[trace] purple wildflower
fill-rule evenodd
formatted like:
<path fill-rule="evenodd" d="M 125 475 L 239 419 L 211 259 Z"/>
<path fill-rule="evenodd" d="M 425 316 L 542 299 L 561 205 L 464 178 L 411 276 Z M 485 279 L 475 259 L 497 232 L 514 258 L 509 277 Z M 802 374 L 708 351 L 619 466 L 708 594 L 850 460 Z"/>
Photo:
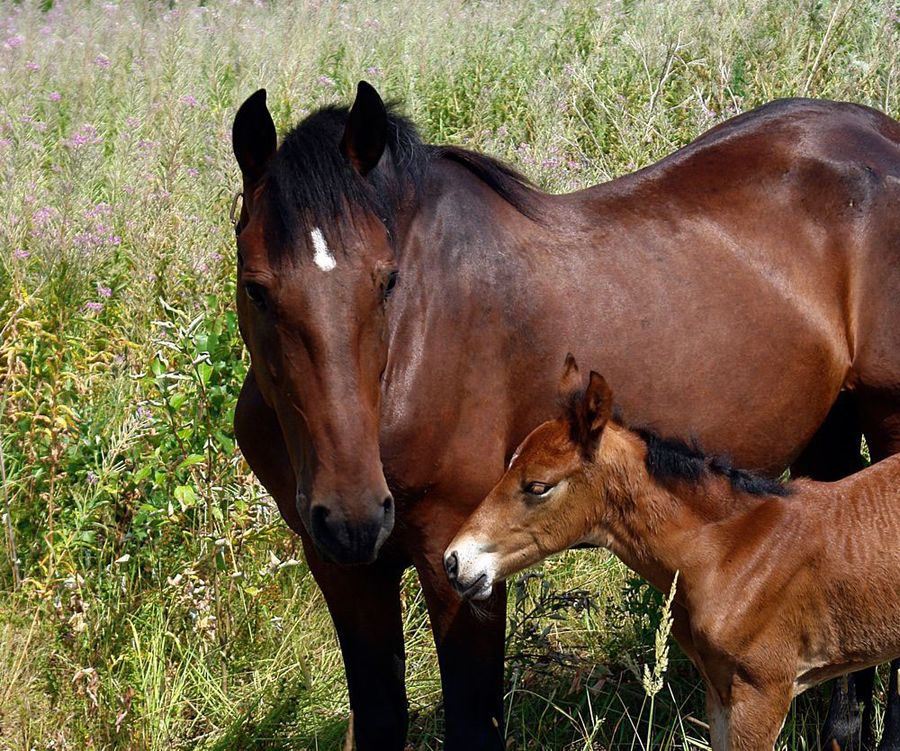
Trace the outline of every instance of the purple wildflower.
<path fill-rule="evenodd" d="M 30 257 L 30 252 L 26 250 L 20 248 L 13 252 L 16 259 L 24 260 Z"/>
<path fill-rule="evenodd" d="M 61 100 L 62 96 L 58 91 L 53 91 L 48 94 L 48 99 L 53 102 L 57 102 Z"/>
<path fill-rule="evenodd" d="M 72 134 L 71 138 L 62 140 L 63 144 L 72 148 L 77 149 L 87 145 L 95 145 L 102 142 L 95 127 L 90 124 L 83 124 L 79 130 Z"/>
<path fill-rule="evenodd" d="M 92 471 L 88 471 L 86 475 L 86 479 L 89 485 L 96 485 L 99 480 L 98 476 Z M 102 304 L 101 307 L 102 309 Z"/>
<path fill-rule="evenodd" d="M 335 88 L 336 84 L 334 80 L 330 77 L 326 75 L 319 75 L 318 80 L 319 84 L 331 88 Z"/>
<path fill-rule="evenodd" d="M 97 219 L 108 216 L 112 213 L 112 207 L 108 204 L 104 202 L 99 202 L 91 208 L 84 212 L 85 218 L 92 219 Z"/>
<path fill-rule="evenodd" d="M 191 94 L 185 94 L 180 99 L 181 103 L 187 106 L 192 108 L 198 106 L 198 102 L 196 98 Z"/>
<path fill-rule="evenodd" d="M 102 311 L 104 306 L 102 302 L 95 301 L 92 301 L 85 303 L 84 308 L 87 311 L 94 312 L 98 313 Z"/>
<path fill-rule="evenodd" d="M 104 298 L 110 298 L 112 295 L 112 290 L 111 288 L 100 283 L 96 283 L 96 287 L 98 295 Z"/>
<path fill-rule="evenodd" d="M 43 226 L 58 214 L 57 208 L 50 206 L 45 206 L 36 210 L 32 215 L 32 222 L 36 225 Z"/>
<path fill-rule="evenodd" d="M 40 64 L 30 60 L 25 63 L 26 70 L 33 72 L 40 70 Z"/>
<path fill-rule="evenodd" d="M 111 60 L 105 55 L 101 53 L 95 58 L 94 63 L 96 66 L 102 69 L 107 69 L 111 67 Z"/>
<path fill-rule="evenodd" d="M 190 177 L 195 178 L 199 176 L 200 174 L 199 170 L 195 168 L 187 168 L 186 170 L 186 174 Z"/>
<path fill-rule="evenodd" d="M 374 78 L 378 78 L 382 77 L 383 73 L 381 68 L 376 66 L 371 66 L 366 69 L 367 75 L 368 75 Z"/>
<path fill-rule="evenodd" d="M 14 49 L 20 47 L 25 41 L 25 37 L 19 34 L 13 34 L 5 40 L 5 45 L 7 48 Z"/>

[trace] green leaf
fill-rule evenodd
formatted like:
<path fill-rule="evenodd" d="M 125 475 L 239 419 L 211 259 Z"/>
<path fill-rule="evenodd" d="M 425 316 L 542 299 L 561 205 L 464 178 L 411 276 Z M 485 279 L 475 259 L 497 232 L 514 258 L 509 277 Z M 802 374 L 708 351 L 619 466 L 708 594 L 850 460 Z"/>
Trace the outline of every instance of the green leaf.
<path fill-rule="evenodd" d="M 206 387 L 213 372 L 213 366 L 205 362 L 200 362 L 197 367 L 199 376 L 202 384 Z"/>
<path fill-rule="evenodd" d="M 177 467 L 178 470 L 205 462 L 207 458 L 203 455 L 194 453 L 195 454 L 189 454 Z"/>
<path fill-rule="evenodd" d="M 173 494 L 176 501 L 178 501 L 181 506 L 182 511 L 186 511 L 187 509 L 195 506 L 197 502 L 197 496 L 192 486 L 182 485 L 176 487 Z"/>

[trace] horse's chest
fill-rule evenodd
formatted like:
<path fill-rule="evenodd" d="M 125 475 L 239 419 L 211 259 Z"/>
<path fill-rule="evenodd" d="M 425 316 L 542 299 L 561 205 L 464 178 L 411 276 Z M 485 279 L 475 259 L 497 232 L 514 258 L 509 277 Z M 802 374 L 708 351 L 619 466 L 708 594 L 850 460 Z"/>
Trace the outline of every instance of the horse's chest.
<path fill-rule="evenodd" d="M 484 497 L 502 473 L 505 454 L 505 430 L 499 419 L 486 422 L 461 418 L 452 412 L 430 414 L 425 410 L 420 419 L 407 420 L 403 419 L 383 421 L 381 431 L 381 455 L 386 479 L 401 502 L 429 502 L 433 499 L 450 499 L 456 505 L 473 506 Z"/>

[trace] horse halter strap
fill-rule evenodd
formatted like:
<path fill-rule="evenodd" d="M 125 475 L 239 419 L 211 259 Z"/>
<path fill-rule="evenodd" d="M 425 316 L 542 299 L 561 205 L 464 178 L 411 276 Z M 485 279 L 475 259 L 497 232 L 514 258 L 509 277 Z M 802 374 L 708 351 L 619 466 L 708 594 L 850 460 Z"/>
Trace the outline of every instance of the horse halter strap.
<path fill-rule="evenodd" d="M 238 208 L 238 202 L 241 201 L 241 208 L 243 205 L 243 191 L 237 191 L 233 197 L 230 208 L 229 217 L 234 229 L 236 237 L 239 233 L 240 212 Z"/>

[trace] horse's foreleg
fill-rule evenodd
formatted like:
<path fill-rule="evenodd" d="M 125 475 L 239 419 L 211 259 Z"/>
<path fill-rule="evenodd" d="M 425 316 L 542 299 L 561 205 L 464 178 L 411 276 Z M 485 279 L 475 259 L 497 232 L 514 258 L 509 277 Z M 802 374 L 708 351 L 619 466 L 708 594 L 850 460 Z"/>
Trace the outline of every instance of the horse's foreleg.
<path fill-rule="evenodd" d="M 341 567 L 322 561 L 311 543 L 295 507 L 295 481 L 277 418 L 262 400 L 251 372 L 245 381 L 235 412 L 235 433 L 244 455 L 257 477 L 272 495 L 288 525 L 301 536 L 309 566 L 324 595 L 335 625 L 343 655 L 354 719 L 354 733 L 358 751 L 400 751 L 404 748 L 408 719 L 404 672 L 404 649 L 399 592 L 402 565 L 385 561 L 359 568 Z"/>
<path fill-rule="evenodd" d="M 900 673 L 900 658 L 890 662 L 890 670 L 889 689 L 886 698 L 884 721 L 884 731 L 879 746 L 879 751 L 897 751 L 900 747 L 900 686 L 898 686 L 898 673 Z"/>
<path fill-rule="evenodd" d="M 833 751 L 836 745 L 842 751 L 856 751 L 860 749 L 871 749 L 874 743 L 872 694 L 875 674 L 875 668 L 868 668 L 840 678 L 835 681 L 822 739 L 822 751 Z"/>
<path fill-rule="evenodd" d="M 400 598 L 400 582 L 402 566 L 380 561 L 372 565 L 352 568 L 327 563 L 321 560 L 305 534 L 303 539 L 307 560 L 314 576 L 324 595 L 336 629 L 343 657 L 353 717 L 354 736 L 357 751 L 400 751 L 404 748 L 408 722 L 408 707 L 405 688 L 405 659 Z"/>
<path fill-rule="evenodd" d="M 500 751 L 503 747 L 503 682 L 506 599 L 504 585 L 496 585 L 490 600 L 477 603 L 463 602 L 451 587 L 443 569 L 441 554 L 430 560 L 416 562 L 428 606 L 440 665 L 445 711 L 445 751 Z"/>

